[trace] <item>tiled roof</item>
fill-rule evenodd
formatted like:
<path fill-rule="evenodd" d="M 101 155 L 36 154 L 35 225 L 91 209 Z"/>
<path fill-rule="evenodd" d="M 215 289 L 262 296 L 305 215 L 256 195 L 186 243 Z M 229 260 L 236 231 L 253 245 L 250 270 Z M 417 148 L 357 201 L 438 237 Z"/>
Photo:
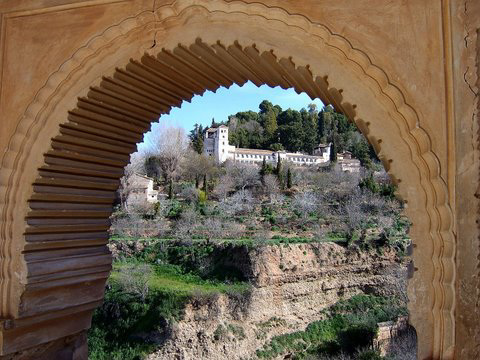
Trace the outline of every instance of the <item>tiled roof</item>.
<path fill-rule="evenodd" d="M 306 158 L 319 159 L 323 158 L 322 156 L 318 156 L 305 154 L 291 153 L 287 153 L 286 156 L 289 157 L 297 157 Z"/>
<path fill-rule="evenodd" d="M 268 150 L 254 149 L 236 148 L 235 151 L 235 153 L 252 154 L 273 155 L 274 151 Z"/>

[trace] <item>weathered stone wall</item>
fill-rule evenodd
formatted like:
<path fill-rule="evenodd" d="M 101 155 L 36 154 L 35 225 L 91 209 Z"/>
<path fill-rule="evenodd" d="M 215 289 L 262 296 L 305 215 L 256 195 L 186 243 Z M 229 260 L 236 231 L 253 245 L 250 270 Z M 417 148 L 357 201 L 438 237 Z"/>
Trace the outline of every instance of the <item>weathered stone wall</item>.
<path fill-rule="evenodd" d="M 80 360 L 87 359 L 88 355 L 87 340 L 87 335 L 85 331 L 83 332 L 55 340 L 27 350 L 21 351 L 15 353 L 0 357 L 3 360 Z"/>

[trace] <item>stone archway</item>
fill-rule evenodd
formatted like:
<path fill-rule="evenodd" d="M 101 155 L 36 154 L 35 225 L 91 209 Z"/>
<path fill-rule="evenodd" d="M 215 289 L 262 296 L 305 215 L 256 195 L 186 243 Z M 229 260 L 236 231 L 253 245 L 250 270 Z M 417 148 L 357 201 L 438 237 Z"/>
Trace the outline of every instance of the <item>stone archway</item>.
<path fill-rule="evenodd" d="M 421 126 L 420 112 L 409 104 L 408 87 L 394 81 L 398 77 L 373 64 L 367 53 L 353 47 L 345 37 L 333 34 L 328 28 L 301 15 L 293 15 L 281 8 L 241 2 L 179 0 L 170 5 L 160 5 L 152 11 L 142 11 L 106 28 L 82 47 L 52 75 L 25 112 L 10 143 L 2 162 L 1 184 L 2 220 L 0 231 L 2 264 L 1 275 L 2 302 L 1 317 L 7 318 L 2 333 L 2 354 L 9 354 L 88 329 L 92 311 L 102 300 L 104 283 L 110 270 L 110 257 L 105 246 L 111 200 L 129 155 L 151 122 L 174 106 L 204 91 L 250 80 L 259 85 L 291 87 L 332 104 L 350 117 L 372 143 L 389 173 L 399 186 L 399 195 L 408 203 L 407 214 L 414 222 L 412 233 L 415 245 L 413 256 L 416 270 L 409 286 L 411 318 L 419 334 L 419 358 L 450 358 L 453 353 L 455 325 L 454 256 L 453 216 L 448 203 L 447 187 L 441 176 L 438 157 L 432 149 L 431 136 Z"/>

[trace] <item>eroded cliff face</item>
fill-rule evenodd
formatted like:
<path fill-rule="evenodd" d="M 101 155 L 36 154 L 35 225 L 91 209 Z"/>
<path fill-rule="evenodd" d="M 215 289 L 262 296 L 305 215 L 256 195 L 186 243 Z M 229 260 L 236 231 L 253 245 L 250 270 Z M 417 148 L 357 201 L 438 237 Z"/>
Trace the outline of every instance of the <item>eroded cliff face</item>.
<path fill-rule="evenodd" d="M 393 252 L 379 253 L 367 253 L 348 249 L 332 243 L 267 246 L 249 250 L 230 258 L 230 264 L 241 269 L 252 282 L 252 291 L 247 297 L 221 295 L 208 299 L 197 299 L 187 304 L 184 319 L 173 325 L 169 337 L 159 350 L 149 356 L 148 359 L 248 359 L 255 358 L 255 351 L 274 336 L 304 329 L 310 323 L 322 318 L 321 311 L 344 297 L 348 297 L 360 293 L 380 295 L 389 295 L 402 291 L 406 278 L 406 265 L 398 260 Z"/>

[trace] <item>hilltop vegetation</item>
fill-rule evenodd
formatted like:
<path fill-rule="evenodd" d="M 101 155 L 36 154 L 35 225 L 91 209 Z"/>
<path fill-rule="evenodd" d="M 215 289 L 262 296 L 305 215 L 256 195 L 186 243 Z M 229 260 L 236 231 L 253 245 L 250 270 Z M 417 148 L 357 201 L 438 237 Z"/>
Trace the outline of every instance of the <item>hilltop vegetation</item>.
<path fill-rule="evenodd" d="M 332 157 L 336 152 L 351 151 L 355 158 L 360 160 L 363 166 L 372 167 L 372 161 L 378 160 L 372 148 L 358 130 L 354 124 L 349 121 L 345 115 L 335 112 L 332 106 L 327 106 L 319 111 L 315 104 L 310 104 L 307 109 L 303 108 L 299 111 L 290 109 L 283 110 L 280 105 L 274 105 L 266 99 L 259 104 L 259 112 L 243 111 L 229 116 L 227 121 L 219 122 L 212 120 L 211 127 L 217 127 L 225 124 L 229 129 L 229 143 L 241 148 L 280 150 L 297 151 L 312 154 L 314 148 L 320 143 L 326 144 L 331 143 L 334 150 Z M 193 149 L 199 153 L 203 153 L 203 134 L 206 129 L 196 123 L 190 134 Z"/>

